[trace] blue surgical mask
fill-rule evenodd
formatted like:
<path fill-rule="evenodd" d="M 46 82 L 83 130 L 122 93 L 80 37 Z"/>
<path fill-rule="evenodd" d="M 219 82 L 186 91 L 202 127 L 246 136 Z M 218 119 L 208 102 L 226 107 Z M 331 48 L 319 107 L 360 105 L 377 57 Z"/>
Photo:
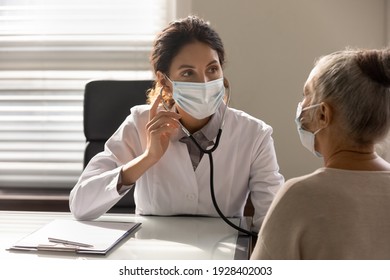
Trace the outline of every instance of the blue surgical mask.
<path fill-rule="evenodd" d="M 322 104 L 317 104 L 306 107 L 302 109 L 302 104 L 303 103 L 299 102 L 297 108 L 296 116 L 295 121 L 297 125 L 297 128 L 301 143 L 306 148 L 311 152 L 318 157 L 323 157 L 320 153 L 315 150 L 315 135 L 323 128 L 316 130 L 318 131 L 312 132 L 308 131 L 303 128 L 302 125 L 300 118 L 302 111 L 304 111 L 310 109 L 315 108 L 321 105 Z"/>
<path fill-rule="evenodd" d="M 217 79 L 209 82 L 201 83 L 186 82 L 172 81 L 167 77 L 171 82 L 173 86 L 173 98 L 178 106 L 186 112 L 193 117 L 197 119 L 204 119 L 210 116 L 216 112 L 222 101 L 225 93 L 224 82 L 224 78 Z"/>

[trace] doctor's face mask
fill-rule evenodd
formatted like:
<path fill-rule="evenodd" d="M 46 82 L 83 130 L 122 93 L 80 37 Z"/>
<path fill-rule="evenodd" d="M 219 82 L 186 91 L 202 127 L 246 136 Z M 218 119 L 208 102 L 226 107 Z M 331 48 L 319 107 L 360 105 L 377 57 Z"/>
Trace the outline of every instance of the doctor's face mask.
<path fill-rule="evenodd" d="M 215 80 L 203 83 L 173 81 L 166 77 L 172 84 L 173 98 L 178 106 L 186 112 L 193 117 L 197 119 L 204 119 L 214 114 L 222 102 L 225 93 L 224 82 L 224 77 Z"/>
<path fill-rule="evenodd" d="M 306 107 L 302 109 L 302 102 L 299 102 L 297 108 L 295 121 L 296 123 L 298 132 L 302 145 L 311 152 L 318 157 L 323 157 L 320 153 L 315 150 L 315 136 L 322 128 L 318 129 L 317 131 L 313 132 L 308 131 L 303 128 L 301 120 L 301 115 L 303 111 L 315 108 L 321 105 L 322 104 L 317 104 Z"/>

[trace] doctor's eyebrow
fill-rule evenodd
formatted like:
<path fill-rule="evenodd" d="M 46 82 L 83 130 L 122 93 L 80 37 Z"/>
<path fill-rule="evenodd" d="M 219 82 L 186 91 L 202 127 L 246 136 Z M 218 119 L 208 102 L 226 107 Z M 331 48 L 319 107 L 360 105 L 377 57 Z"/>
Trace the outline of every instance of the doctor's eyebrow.
<path fill-rule="evenodd" d="M 179 71 L 180 69 L 189 68 L 194 69 L 195 67 L 191 65 L 184 64 L 178 67 Z"/>
<path fill-rule="evenodd" d="M 178 68 L 178 70 L 186 68 L 195 69 L 196 67 L 192 65 L 184 64 L 182 66 L 181 64 Z M 208 63 L 206 67 L 209 67 L 210 65 L 218 63 L 218 61 L 214 59 Z"/>
<path fill-rule="evenodd" d="M 215 60 L 213 60 L 206 65 L 209 66 L 213 64 L 219 64 L 219 61 L 214 59 Z"/>

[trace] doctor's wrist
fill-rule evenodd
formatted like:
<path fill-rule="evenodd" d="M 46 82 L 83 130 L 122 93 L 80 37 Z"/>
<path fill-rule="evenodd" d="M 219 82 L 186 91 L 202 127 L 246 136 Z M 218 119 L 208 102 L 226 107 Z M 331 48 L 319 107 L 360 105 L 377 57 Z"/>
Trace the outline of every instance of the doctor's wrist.
<path fill-rule="evenodd" d="M 121 171 L 118 178 L 117 186 L 117 190 L 120 195 L 122 195 L 123 194 L 134 186 L 134 183 L 132 184 L 127 185 L 123 184 L 122 179 L 122 169 Z"/>
<path fill-rule="evenodd" d="M 142 154 L 142 155 L 134 159 L 122 166 L 121 173 L 121 177 L 122 179 L 121 184 L 126 185 L 131 185 L 135 183 L 150 167 L 154 165 L 157 161 L 152 159 L 152 158 L 147 157 L 146 154 Z"/>

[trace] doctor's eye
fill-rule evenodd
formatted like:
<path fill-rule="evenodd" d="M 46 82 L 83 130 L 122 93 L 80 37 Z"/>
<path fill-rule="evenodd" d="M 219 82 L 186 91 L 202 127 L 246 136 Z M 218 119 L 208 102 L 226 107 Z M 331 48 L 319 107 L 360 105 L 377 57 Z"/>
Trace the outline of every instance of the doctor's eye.
<path fill-rule="evenodd" d="M 180 73 L 182 74 L 179 74 L 183 77 L 190 77 L 193 73 L 193 71 L 191 70 L 186 70 Z"/>
<path fill-rule="evenodd" d="M 213 66 L 209 68 L 208 71 L 210 73 L 215 74 L 213 73 L 218 73 L 220 69 L 221 68 L 217 66 Z"/>

